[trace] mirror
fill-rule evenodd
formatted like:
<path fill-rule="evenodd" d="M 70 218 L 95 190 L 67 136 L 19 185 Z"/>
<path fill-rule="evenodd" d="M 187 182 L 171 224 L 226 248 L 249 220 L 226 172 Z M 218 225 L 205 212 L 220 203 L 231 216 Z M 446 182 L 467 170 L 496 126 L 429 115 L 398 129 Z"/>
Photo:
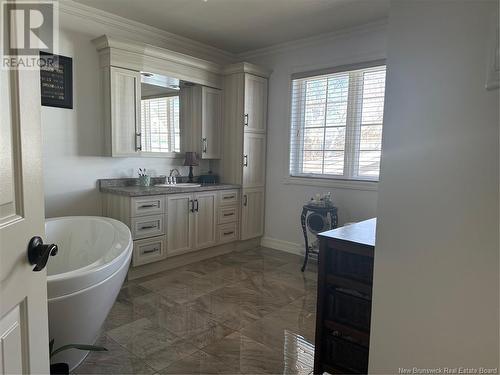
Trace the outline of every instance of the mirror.
<path fill-rule="evenodd" d="M 180 108 L 182 104 L 180 102 L 180 92 L 184 83 L 178 79 L 148 72 L 141 72 L 141 144 L 142 152 L 163 153 L 179 153 L 181 150 L 181 129 Z"/>

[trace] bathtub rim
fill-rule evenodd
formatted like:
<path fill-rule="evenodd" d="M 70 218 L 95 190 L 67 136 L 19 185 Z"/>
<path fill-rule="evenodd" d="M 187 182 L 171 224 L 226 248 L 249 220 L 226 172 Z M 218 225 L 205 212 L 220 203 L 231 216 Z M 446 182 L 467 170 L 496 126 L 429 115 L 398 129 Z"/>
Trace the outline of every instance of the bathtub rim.
<path fill-rule="evenodd" d="M 101 285 L 117 275 L 124 268 L 129 266 L 131 261 L 132 255 L 131 251 L 128 256 L 129 259 L 127 260 L 117 269 L 111 274 L 93 284 L 92 284 L 81 289 L 76 290 L 69 293 L 60 295 L 53 297 L 48 297 L 47 300 L 49 302 L 56 302 L 62 300 L 79 295 Z"/>
<path fill-rule="evenodd" d="M 64 216 L 49 218 L 45 218 L 45 223 L 65 219 L 79 219 L 83 218 L 91 220 L 94 219 L 107 221 L 113 226 L 115 230 L 120 230 L 125 232 L 128 238 L 128 242 L 119 254 L 109 262 L 98 264 L 102 257 L 90 264 L 78 269 L 53 275 L 47 275 L 47 289 L 48 299 L 53 299 L 71 294 L 98 284 L 112 275 L 125 263 L 130 263 L 125 260 L 132 255 L 133 247 L 133 242 L 130 230 L 123 222 L 112 218 L 101 216 L 74 216 Z"/>

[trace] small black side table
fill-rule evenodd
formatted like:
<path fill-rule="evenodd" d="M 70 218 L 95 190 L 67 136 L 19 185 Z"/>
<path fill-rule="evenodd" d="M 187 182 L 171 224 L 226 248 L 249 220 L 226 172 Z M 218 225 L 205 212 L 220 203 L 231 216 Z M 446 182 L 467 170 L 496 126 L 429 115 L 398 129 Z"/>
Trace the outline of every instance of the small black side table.
<path fill-rule="evenodd" d="M 303 273 L 306 267 L 310 253 L 314 254 L 318 254 L 319 252 L 309 247 L 307 232 L 307 227 L 306 220 L 308 213 L 316 213 L 326 218 L 329 216 L 330 220 L 328 221 L 331 223 L 330 228 L 326 228 L 325 230 L 328 230 L 337 228 L 338 224 L 337 208 L 333 206 L 323 206 L 311 204 L 307 204 L 303 206 L 301 217 L 301 224 L 303 232 L 305 244 L 305 256 L 303 265 L 301 269 Z"/>

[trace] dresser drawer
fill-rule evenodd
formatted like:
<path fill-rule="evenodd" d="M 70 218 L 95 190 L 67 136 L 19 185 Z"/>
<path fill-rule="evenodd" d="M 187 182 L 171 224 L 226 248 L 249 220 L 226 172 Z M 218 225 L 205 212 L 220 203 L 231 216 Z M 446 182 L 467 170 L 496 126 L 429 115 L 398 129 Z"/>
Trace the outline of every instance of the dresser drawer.
<path fill-rule="evenodd" d="M 327 271 L 328 273 L 350 279 L 372 284 L 373 276 L 373 258 L 353 253 L 343 251 L 336 249 L 331 249 L 334 250 L 329 253 L 329 257 Z"/>
<path fill-rule="evenodd" d="M 238 240 L 238 223 L 236 222 L 234 223 L 218 225 L 218 235 L 217 242 L 220 243 L 225 243 L 234 241 Z"/>
<path fill-rule="evenodd" d="M 137 239 L 156 236 L 163 235 L 164 233 L 164 215 L 154 215 L 150 216 L 138 217 L 131 219 L 131 230 L 133 239 Z"/>
<path fill-rule="evenodd" d="M 163 214 L 165 211 L 164 196 L 152 196 L 150 197 L 141 197 L 131 198 L 131 217 L 144 216 L 159 214 Z"/>
<path fill-rule="evenodd" d="M 366 332 L 370 332 L 371 310 L 371 301 L 368 299 L 360 295 L 356 295 L 356 291 L 351 291 L 338 288 L 329 288 L 326 303 L 326 319 L 344 324 Z"/>
<path fill-rule="evenodd" d="M 219 205 L 223 206 L 226 205 L 235 205 L 238 203 L 239 197 L 239 191 L 237 190 L 223 190 L 219 192 Z"/>
<path fill-rule="evenodd" d="M 334 367 L 346 369 L 350 372 L 367 374 L 368 369 L 368 348 L 356 344 L 342 338 L 340 333 L 336 331 L 326 333 L 325 340 L 325 362 Z"/>
<path fill-rule="evenodd" d="M 160 236 L 156 237 L 150 238 L 134 241 L 134 245 L 132 263 L 133 266 L 137 266 L 149 263 L 158 261 L 166 258 L 166 243 L 165 236 Z"/>
<path fill-rule="evenodd" d="M 220 224 L 229 223 L 238 221 L 238 215 L 239 211 L 237 206 L 221 206 L 223 207 L 219 207 L 218 222 Z"/>

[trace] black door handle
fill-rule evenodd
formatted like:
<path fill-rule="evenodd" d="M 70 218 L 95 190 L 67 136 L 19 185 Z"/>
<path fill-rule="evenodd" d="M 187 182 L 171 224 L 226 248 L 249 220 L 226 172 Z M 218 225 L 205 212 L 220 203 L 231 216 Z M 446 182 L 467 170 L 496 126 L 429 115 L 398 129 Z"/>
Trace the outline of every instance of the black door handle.
<path fill-rule="evenodd" d="M 55 256 L 58 252 L 58 247 L 54 244 L 44 245 L 41 237 L 35 236 L 30 241 L 28 245 L 28 259 L 31 265 L 36 265 L 32 270 L 36 272 L 43 270 L 47 263 L 49 256 Z"/>

